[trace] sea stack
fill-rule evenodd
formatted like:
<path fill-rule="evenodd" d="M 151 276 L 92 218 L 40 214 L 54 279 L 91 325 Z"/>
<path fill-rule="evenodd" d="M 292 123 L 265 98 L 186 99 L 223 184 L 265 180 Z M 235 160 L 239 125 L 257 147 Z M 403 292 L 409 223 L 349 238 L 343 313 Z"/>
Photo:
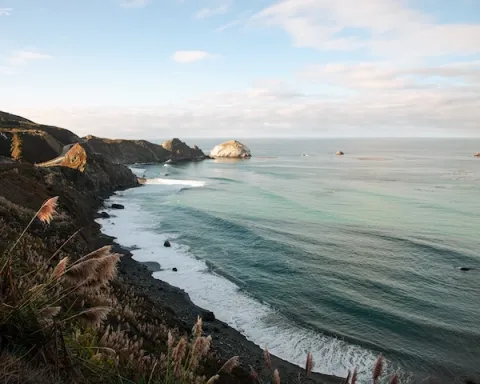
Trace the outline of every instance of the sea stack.
<path fill-rule="evenodd" d="M 343 156 L 344 154 L 345 153 L 341 151 L 337 151 L 336 154 L 338 156 Z"/>
<path fill-rule="evenodd" d="M 235 140 L 231 140 L 218 145 L 214 147 L 210 153 L 210 158 L 250 158 L 251 156 L 250 149 L 241 143 Z"/>

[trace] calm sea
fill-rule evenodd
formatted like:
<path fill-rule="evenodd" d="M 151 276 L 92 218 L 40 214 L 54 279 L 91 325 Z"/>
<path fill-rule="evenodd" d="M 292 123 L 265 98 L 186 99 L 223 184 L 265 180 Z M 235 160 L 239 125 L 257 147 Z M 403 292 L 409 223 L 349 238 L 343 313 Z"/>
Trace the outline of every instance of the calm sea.
<path fill-rule="evenodd" d="M 472 156 L 480 147 L 480 140 L 420 139 L 242 140 L 252 151 L 253 158 L 245 161 L 210 161 L 173 165 L 135 166 L 135 172 L 149 178 L 149 185 L 121 193 L 113 199 L 127 206 L 124 211 L 115 211 L 116 218 L 101 221 L 105 232 L 117 236 L 120 243 L 141 248 L 133 253 L 139 261 L 158 261 L 164 269 L 155 276 L 187 291 L 195 303 L 214 312 L 219 319 L 228 323 L 258 345 L 291 362 L 303 364 L 307 351 L 313 352 L 316 371 L 344 376 L 348 369 L 359 368 L 365 382 L 377 353 L 384 353 L 389 372 L 399 371 L 410 381 L 438 376 L 441 382 L 452 382 L 451 377 L 480 376 L 480 160 Z M 221 140 L 195 142 L 207 152 Z M 172 240 L 172 249 L 162 247 L 165 238 Z M 346 152 L 343 158 L 333 155 L 338 149 Z M 473 268 L 462 272 L 460 267 Z"/>

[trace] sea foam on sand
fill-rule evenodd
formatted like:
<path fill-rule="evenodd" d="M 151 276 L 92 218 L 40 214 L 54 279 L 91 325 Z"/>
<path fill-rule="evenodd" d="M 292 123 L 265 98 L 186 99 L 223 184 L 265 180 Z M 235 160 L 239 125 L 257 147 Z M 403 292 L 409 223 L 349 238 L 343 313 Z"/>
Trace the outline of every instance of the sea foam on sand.
<path fill-rule="evenodd" d="M 153 274 L 153 276 L 186 291 L 196 305 L 214 312 L 215 316 L 243 334 L 246 338 L 277 356 L 300 366 L 304 366 L 306 354 L 310 351 L 313 355 L 315 366 L 313 371 L 344 377 L 349 369 L 357 368 L 359 372 L 359 383 L 366 383 L 371 375 L 371 368 L 376 358 L 372 352 L 361 347 L 299 326 L 274 309 L 243 292 L 232 282 L 210 270 L 205 261 L 195 258 L 187 247 L 175 243 L 175 237 L 170 234 L 161 234 L 154 231 L 154 227 L 161 219 L 156 214 L 143 210 L 136 202 L 135 196 L 140 199 L 146 188 L 165 188 L 160 184 L 177 185 L 187 185 L 200 187 L 206 183 L 189 180 L 152 179 L 145 187 L 125 191 L 113 196 L 108 203 L 118 203 L 124 205 L 125 210 L 114 210 L 115 217 L 96 220 L 101 224 L 103 233 L 115 237 L 121 245 L 140 248 L 132 251 L 134 259 L 141 262 L 152 261 L 160 263 L 162 270 Z M 172 248 L 166 248 L 162 245 L 168 238 L 172 243 Z M 175 267 L 179 272 L 171 271 Z"/>

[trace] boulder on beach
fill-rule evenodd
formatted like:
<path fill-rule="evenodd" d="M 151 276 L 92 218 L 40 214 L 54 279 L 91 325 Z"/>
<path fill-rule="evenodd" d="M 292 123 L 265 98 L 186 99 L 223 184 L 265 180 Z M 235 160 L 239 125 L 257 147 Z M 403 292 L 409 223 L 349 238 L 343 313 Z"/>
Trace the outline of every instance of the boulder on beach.
<path fill-rule="evenodd" d="M 167 239 L 164 243 L 164 247 L 171 247 L 171 244 Z"/>
<path fill-rule="evenodd" d="M 172 268 L 173 273 L 174 272 L 178 272 L 178 270 L 175 266 L 174 268 Z"/>
<path fill-rule="evenodd" d="M 151 272 L 156 272 L 161 271 L 161 265 L 157 262 L 152 262 L 148 261 L 146 262 L 139 262 L 143 265 Z"/>
<path fill-rule="evenodd" d="M 336 154 L 337 156 L 341 156 L 344 155 L 344 152 L 340 151 L 337 151 Z"/>
<path fill-rule="evenodd" d="M 243 144 L 235 140 L 231 140 L 218 145 L 214 147 L 210 153 L 210 157 L 215 158 L 250 158 L 251 156 L 250 149 Z"/>

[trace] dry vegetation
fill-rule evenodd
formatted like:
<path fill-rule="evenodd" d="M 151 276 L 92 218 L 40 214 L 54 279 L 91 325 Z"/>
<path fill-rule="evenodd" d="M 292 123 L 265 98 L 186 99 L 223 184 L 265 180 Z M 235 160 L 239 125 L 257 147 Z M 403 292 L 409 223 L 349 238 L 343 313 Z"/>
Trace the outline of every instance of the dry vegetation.
<path fill-rule="evenodd" d="M 19 161 L 21 158 L 21 140 L 18 133 L 14 133 L 12 136 L 11 143 L 11 156 L 14 160 Z"/>
<path fill-rule="evenodd" d="M 79 231 L 75 232 L 52 253 L 48 251 L 48 237 L 35 236 L 30 233 L 35 226 L 35 233 L 47 233 L 52 220 L 69 220 L 57 212 L 57 197 L 47 200 L 36 213 L 12 203 L 0 196 L 0 239 L 15 239 L 4 246 L 0 258 L 0 383 L 135 383 L 139 384 L 170 383 L 213 383 L 222 377 L 226 380 L 239 363 L 239 356 L 232 357 L 213 375 L 205 376 L 204 364 L 211 356 L 211 338 L 203 334 L 202 321 L 199 317 L 189 336 L 167 326 L 160 315 L 152 315 L 153 309 L 115 274 L 120 255 L 113 253 L 109 245 L 84 255 L 64 251 L 76 241 Z M 279 370 L 273 368 L 268 350 L 264 350 L 265 367 L 269 370 L 269 382 L 280 384 Z M 298 377 L 298 383 L 307 382 L 313 367 L 313 360 L 310 352 L 307 356 L 304 375 Z M 376 384 L 382 372 L 382 359 L 380 355 L 373 370 L 372 379 Z M 5 222 L 2 218 L 13 214 L 25 225 L 18 228 Z M 263 382 L 251 367 L 250 381 L 255 383 Z M 356 383 L 356 371 L 344 381 L 352 384 Z M 395 376 L 388 381 L 393 384 L 399 382 Z"/>

